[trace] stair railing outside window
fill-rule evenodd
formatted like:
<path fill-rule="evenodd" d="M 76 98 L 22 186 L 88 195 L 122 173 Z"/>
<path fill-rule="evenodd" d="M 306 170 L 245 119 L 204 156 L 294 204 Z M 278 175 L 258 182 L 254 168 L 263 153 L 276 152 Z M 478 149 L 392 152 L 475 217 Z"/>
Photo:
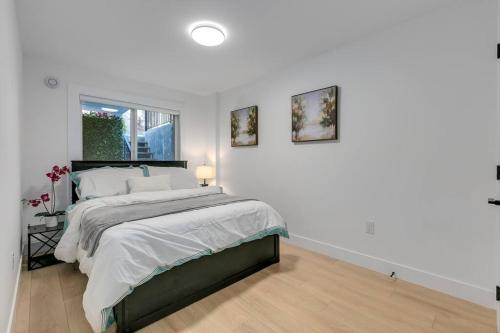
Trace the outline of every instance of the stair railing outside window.
<path fill-rule="evenodd" d="M 81 100 L 83 144 L 83 160 L 175 160 L 179 153 L 178 137 L 179 115 L 167 112 L 146 110 L 138 108 L 133 108 L 115 104 L 111 101 L 107 103 Z"/>

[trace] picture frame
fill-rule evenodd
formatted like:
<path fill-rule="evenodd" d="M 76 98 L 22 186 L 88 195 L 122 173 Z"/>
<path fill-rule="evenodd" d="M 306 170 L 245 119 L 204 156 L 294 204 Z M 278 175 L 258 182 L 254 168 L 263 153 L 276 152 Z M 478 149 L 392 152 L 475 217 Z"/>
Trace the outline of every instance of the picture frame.
<path fill-rule="evenodd" d="M 232 111 L 230 112 L 231 132 L 231 147 L 254 146 L 258 146 L 258 109 L 257 105 L 251 106 Z"/>
<path fill-rule="evenodd" d="M 328 141 L 337 140 L 338 136 L 338 86 L 334 85 L 329 87 L 319 89 L 291 96 L 291 139 L 293 143 L 318 141 Z"/>

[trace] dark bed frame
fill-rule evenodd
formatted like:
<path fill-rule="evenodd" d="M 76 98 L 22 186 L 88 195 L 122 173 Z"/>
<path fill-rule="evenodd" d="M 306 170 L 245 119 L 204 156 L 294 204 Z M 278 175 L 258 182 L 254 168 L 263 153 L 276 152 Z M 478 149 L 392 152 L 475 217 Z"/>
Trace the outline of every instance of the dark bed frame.
<path fill-rule="evenodd" d="M 222 251 L 215 254 L 190 261 L 158 275 L 147 282 L 139 286 L 114 307 L 114 314 L 117 325 L 117 333 L 134 332 L 205 297 L 238 281 L 266 267 L 279 262 L 280 258 L 279 249 L 279 235 L 271 235 L 258 240 L 251 241 Z M 187 168 L 187 161 L 72 161 L 72 171 L 79 171 L 106 166 L 123 167 L 145 165 L 167 167 L 180 167 Z M 75 185 L 72 183 L 72 198 L 73 204 L 78 199 L 75 192 Z"/>

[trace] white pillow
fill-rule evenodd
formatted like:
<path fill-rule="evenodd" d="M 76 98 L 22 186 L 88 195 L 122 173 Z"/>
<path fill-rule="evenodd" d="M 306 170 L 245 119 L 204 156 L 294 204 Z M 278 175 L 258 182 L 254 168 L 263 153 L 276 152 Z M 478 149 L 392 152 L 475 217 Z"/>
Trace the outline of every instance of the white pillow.
<path fill-rule="evenodd" d="M 145 177 L 133 177 L 128 179 L 127 182 L 129 193 L 142 192 L 171 190 L 170 183 L 170 175 L 159 175 L 161 176 Z"/>
<path fill-rule="evenodd" d="M 170 175 L 170 186 L 172 190 L 179 189 L 186 189 L 199 188 L 200 186 L 198 180 L 194 174 L 190 171 L 184 168 L 174 167 L 162 167 L 146 166 L 150 177 L 162 175 Z"/>
<path fill-rule="evenodd" d="M 72 174 L 72 178 L 77 185 L 80 196 L 83 199 L 88 199 L 98 197 L 120 195 L 127 194 L 127 179 L 134 177 L 144 177 L 142 168 L 120 168 L 104 167 L 102 168 L 90 169 Z"/>

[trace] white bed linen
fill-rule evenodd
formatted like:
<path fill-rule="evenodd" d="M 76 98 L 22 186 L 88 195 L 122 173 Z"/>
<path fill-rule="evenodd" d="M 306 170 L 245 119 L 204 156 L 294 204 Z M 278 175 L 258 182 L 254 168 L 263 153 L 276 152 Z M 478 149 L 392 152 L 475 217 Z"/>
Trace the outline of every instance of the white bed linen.
<path fill-rule="evenodd" d="M 77 185 L 79 198 L 84 199 L 99 197 L 122 195 L 127 194 L 127 179 L 134 177 L 141 177 L 145 178 L 143 169 L 138 167 L 123 168 L 104 167 L 98 168 L 75 172 L 71 173 L 71 178 Z"/>
<path fill-rule="evenodd" d="M 68 212 L 68 223 L 67 228 L 56 249 L 55 255 L 58 259 L 68 262 L 80 261 L 80 270 L 90 277 L 83 298 L 83 305 L 87 319 L 96 333 L 104 330 L 112 323 L 111 308 L 115 305 L 135 287 L 145 282 L 155 275 L 193 258 L 219 251 L 242 242 L 274 233 L 286 234 L 286 227 L 280 215 L 271 206 L 259 201 L 248 201 L 124 223 L 110 228 L 103 233 L 99 246 L 93 257 L 89 258 L 84 250 L 79 247 L 80 231 L 80 222 L 84 213 L 105 205 L 120 205 L 168 198 L 175 199 L 199 195 L 203 193 L 222 193 L 221 187 L 202 188 L 152 192 L 143 192 L 89 200 L 73 206 Z"/>

